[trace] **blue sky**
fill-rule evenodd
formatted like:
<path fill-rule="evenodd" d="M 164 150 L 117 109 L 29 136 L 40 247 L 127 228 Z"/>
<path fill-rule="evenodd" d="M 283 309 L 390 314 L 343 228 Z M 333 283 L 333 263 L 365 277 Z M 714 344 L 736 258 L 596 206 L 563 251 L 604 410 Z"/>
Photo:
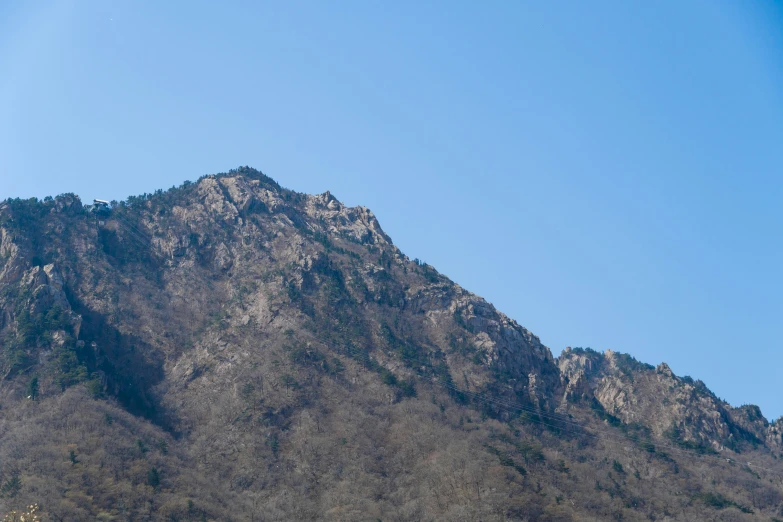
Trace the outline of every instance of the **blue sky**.
<path fill-rule="evenodd" d="M 541 337 L 557 356 L 566 345 L 625 351 L 648 363 L 668 362 L 677 373 L 699 378 L 731 404 L 756 403 L 769 419 L 783 414 L 778 378 L 783 359 L 783 13 L 780 2 L 610 2 L 395 2 L 27 1 L 0 2 L 0 198 L 76 192 L 84 198 L 120 199 L 241 165 L 255 166 L 288 187 L 313 194 L 329 190 L 347 204 L 369 206 L 404 253 L 427 261 L 461 285 L 481 295 Z"/>

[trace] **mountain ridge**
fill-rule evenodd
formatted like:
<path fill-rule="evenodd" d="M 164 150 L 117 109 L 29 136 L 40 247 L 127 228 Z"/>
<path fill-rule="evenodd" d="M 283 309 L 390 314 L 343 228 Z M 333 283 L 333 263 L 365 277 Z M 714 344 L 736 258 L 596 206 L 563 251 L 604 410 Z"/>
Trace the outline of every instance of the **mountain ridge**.
<path fill-rule="evenodd" d="M 289 194 L 308 197 L 307 211 L 310 216 L 322 219 L 327 216 L 332 217 L 336 214 L 345 222 L 353 222 L 356 216 L 361 216 L 358 221 L 365 226 L 361 231 L 352 230 L 355 240 L 364 241 L 372 231 L 386 244 L 393 245 L 392 239 L 383 231 L 377 219 L 369 208 L 362 206 L 349 207 L 343 204 L 329 191 L 311 196 L 284 188 L 271 178 L 249 167 L 240 167 L 227 173 L 206 175 L 198 179 L 209 184 L 210 188 L 222 190 L 213 180 L 229 176 L 233 173 L 243 173 L 252 172 L 260 175 L 259 182 L 263 180 L 274 194 Z M 244 196 L 245 188 L 230 184 L 225 189 L 234 202 L 238 203 L 234 215 L 238 216 L 240 212 L 245 212 L 258 202 Z M 126 200 L 114 204 L 131 205 L 137 201 L 164 194 L 161 189 L 154 193 L 131 196 Z M 58 200 L 66 199 L 68 201 L 65 205 L 69 208 L 73 205 L 79 206 L 81 199 L 74 194 L 59 195 Z M 281 200 L 270 195 L 268 200 L 263 200 L 263 204 L 271 204 L 272 210 L 281 204 Z M 556 357 L 547 346 L 553 359 L 559 359 L 572 351 L 571 347 L 567 347 Z M 720 399 L 726 405 L 736 408 L 750 407 L 757 408 L 755 404 L 743 404 L 739 406 L 731 406 L 727 401 Z M 182 186 L 168 189 L 172 190 L 190 186 L 191 182 L 185 182 Z M 0 212 L 9 205 L 6 201 L 0 203 Z M 608 349 L 603 354 L 615 354 L 614 350 Z M 616 352 L 623 356 L 633 356 L 624 352 Z M 410 259 L 395 247 L 398 254 Z M 507 319 L 518 325 L 517 322 L 501 313 Z M 338 232 L 337 228 L 333 226 L 329 232 Z M 478 298 L 494 309 L 484 298 Z M 662 361 L 661 365 L 668 369 L 667 363 Z M 771 424 L 777 419 L 766 419 Z M 531 333 L 536 339 L 540 343 L 539 337 Z M 449 279 L 449 282 L 460 286 Z M 90 209 L 90 204 L 84 206 Z M 674 373 L 669 369 L 667 373 Z M 215 201 L 220 201 L 219 196 Z M 55 198 L 49 197 L 43 200 Z M 702 382 L 701 387 L 705 387 Z"/>

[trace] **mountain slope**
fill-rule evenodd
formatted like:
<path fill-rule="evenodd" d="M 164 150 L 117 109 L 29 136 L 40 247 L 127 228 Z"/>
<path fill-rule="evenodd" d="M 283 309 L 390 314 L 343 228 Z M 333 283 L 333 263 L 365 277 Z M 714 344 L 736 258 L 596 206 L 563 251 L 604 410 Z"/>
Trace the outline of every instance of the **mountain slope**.
<path fill-rule="evenodd" d="M 0 510 L 36 503 L 51 520 L 607 520 L 765 519 L 781 514 L 780 427 L 768 424 L 755 407 L 731 408 L 698 382 L 674 376 L 664 364 L 655 369 L 621 354 L 572 349 L 555 359 L 538 338 L 486 302 L 395 247 L 368 208 L 344 206 L 328 193 L 312 196 L 291 192 L 256 170 L 244 168 L 128 200 L 108 210 L 86 207 L 73 195 L 38 201 L 7 200 L 0 210 Z"/>

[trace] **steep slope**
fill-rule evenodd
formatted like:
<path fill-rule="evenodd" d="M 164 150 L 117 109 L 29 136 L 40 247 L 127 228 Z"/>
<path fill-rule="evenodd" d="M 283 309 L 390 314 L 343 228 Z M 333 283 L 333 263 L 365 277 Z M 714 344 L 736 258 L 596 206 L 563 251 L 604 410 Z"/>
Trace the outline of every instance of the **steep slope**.
<path fill-rule="evenodd" d="M 758 407 L 749 405 L 736 408 L 719 399 L 700 381 L 677 377 L 665 363 L 655 367 L 637 362 L 632 357 L 608 350 L 604 355 L 589 349 L 569 349 L 557 360 L 565 387 L 565 400 L 590 400 L 592 405 L 628 424 L 633 423 L 645 425 L 656 437 L 668 437 L 678 444 L 703 452 L 715 453 L 728 449 L 739 451 L 750 446 L 757 447 L 765 443 L 776 452 L 780 449 L 775 430 L 762 415 Z"/>
<path fill-rule="evenodd" d="M 755 407 L 733 408 L 717 399 L 700 383 L 675 377 L 664 364 L 655 369 L 618 354 L 571 349 L 556 360 L 538 338 L 483 300 L 396 248 L 367 208 L 345 206 L 328 193 L 310 197 L 287 190 L 256 170 L 243 168 L 163 192 L 131 198 L 106 211 L 84 206 L 73 194 L 40 201 L 7 200 L 0 208 L 0 511 L 36 502 L 51 520 L 368 520 L 514 520 L 695 519 L 738 520 L 779 515 L 783 496 L 776 458 L 781 444 L 778 425 L 769 425 Z"/>

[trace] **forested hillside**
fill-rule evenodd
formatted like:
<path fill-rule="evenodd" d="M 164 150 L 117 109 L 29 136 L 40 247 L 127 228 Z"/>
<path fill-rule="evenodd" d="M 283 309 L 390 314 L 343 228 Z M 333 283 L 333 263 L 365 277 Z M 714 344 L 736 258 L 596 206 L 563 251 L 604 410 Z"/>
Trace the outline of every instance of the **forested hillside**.
<path fill-rule="evenodd" d="M 233 521 L 314 520 L 548 520 L 783 520 L 782 423 L 769 423 L 755 406 L 733 407 L 718 398 L 700 381 L 674 375 L 667 365 L 650 366 L 624 354 L 573 347 L 555 358 L 536 336 L 429 265 L 400 252 L 368 208 L 345 206 L 329 193 L 314 196 L 288 191 L 260 172 L 246 167 L 110 205 L 107 209 L 85 205 L 72 193 L 41 201 L 9 199 L 0 206 L 0 513 L 37 504 L 44 521 L 108 520 Z"/>

